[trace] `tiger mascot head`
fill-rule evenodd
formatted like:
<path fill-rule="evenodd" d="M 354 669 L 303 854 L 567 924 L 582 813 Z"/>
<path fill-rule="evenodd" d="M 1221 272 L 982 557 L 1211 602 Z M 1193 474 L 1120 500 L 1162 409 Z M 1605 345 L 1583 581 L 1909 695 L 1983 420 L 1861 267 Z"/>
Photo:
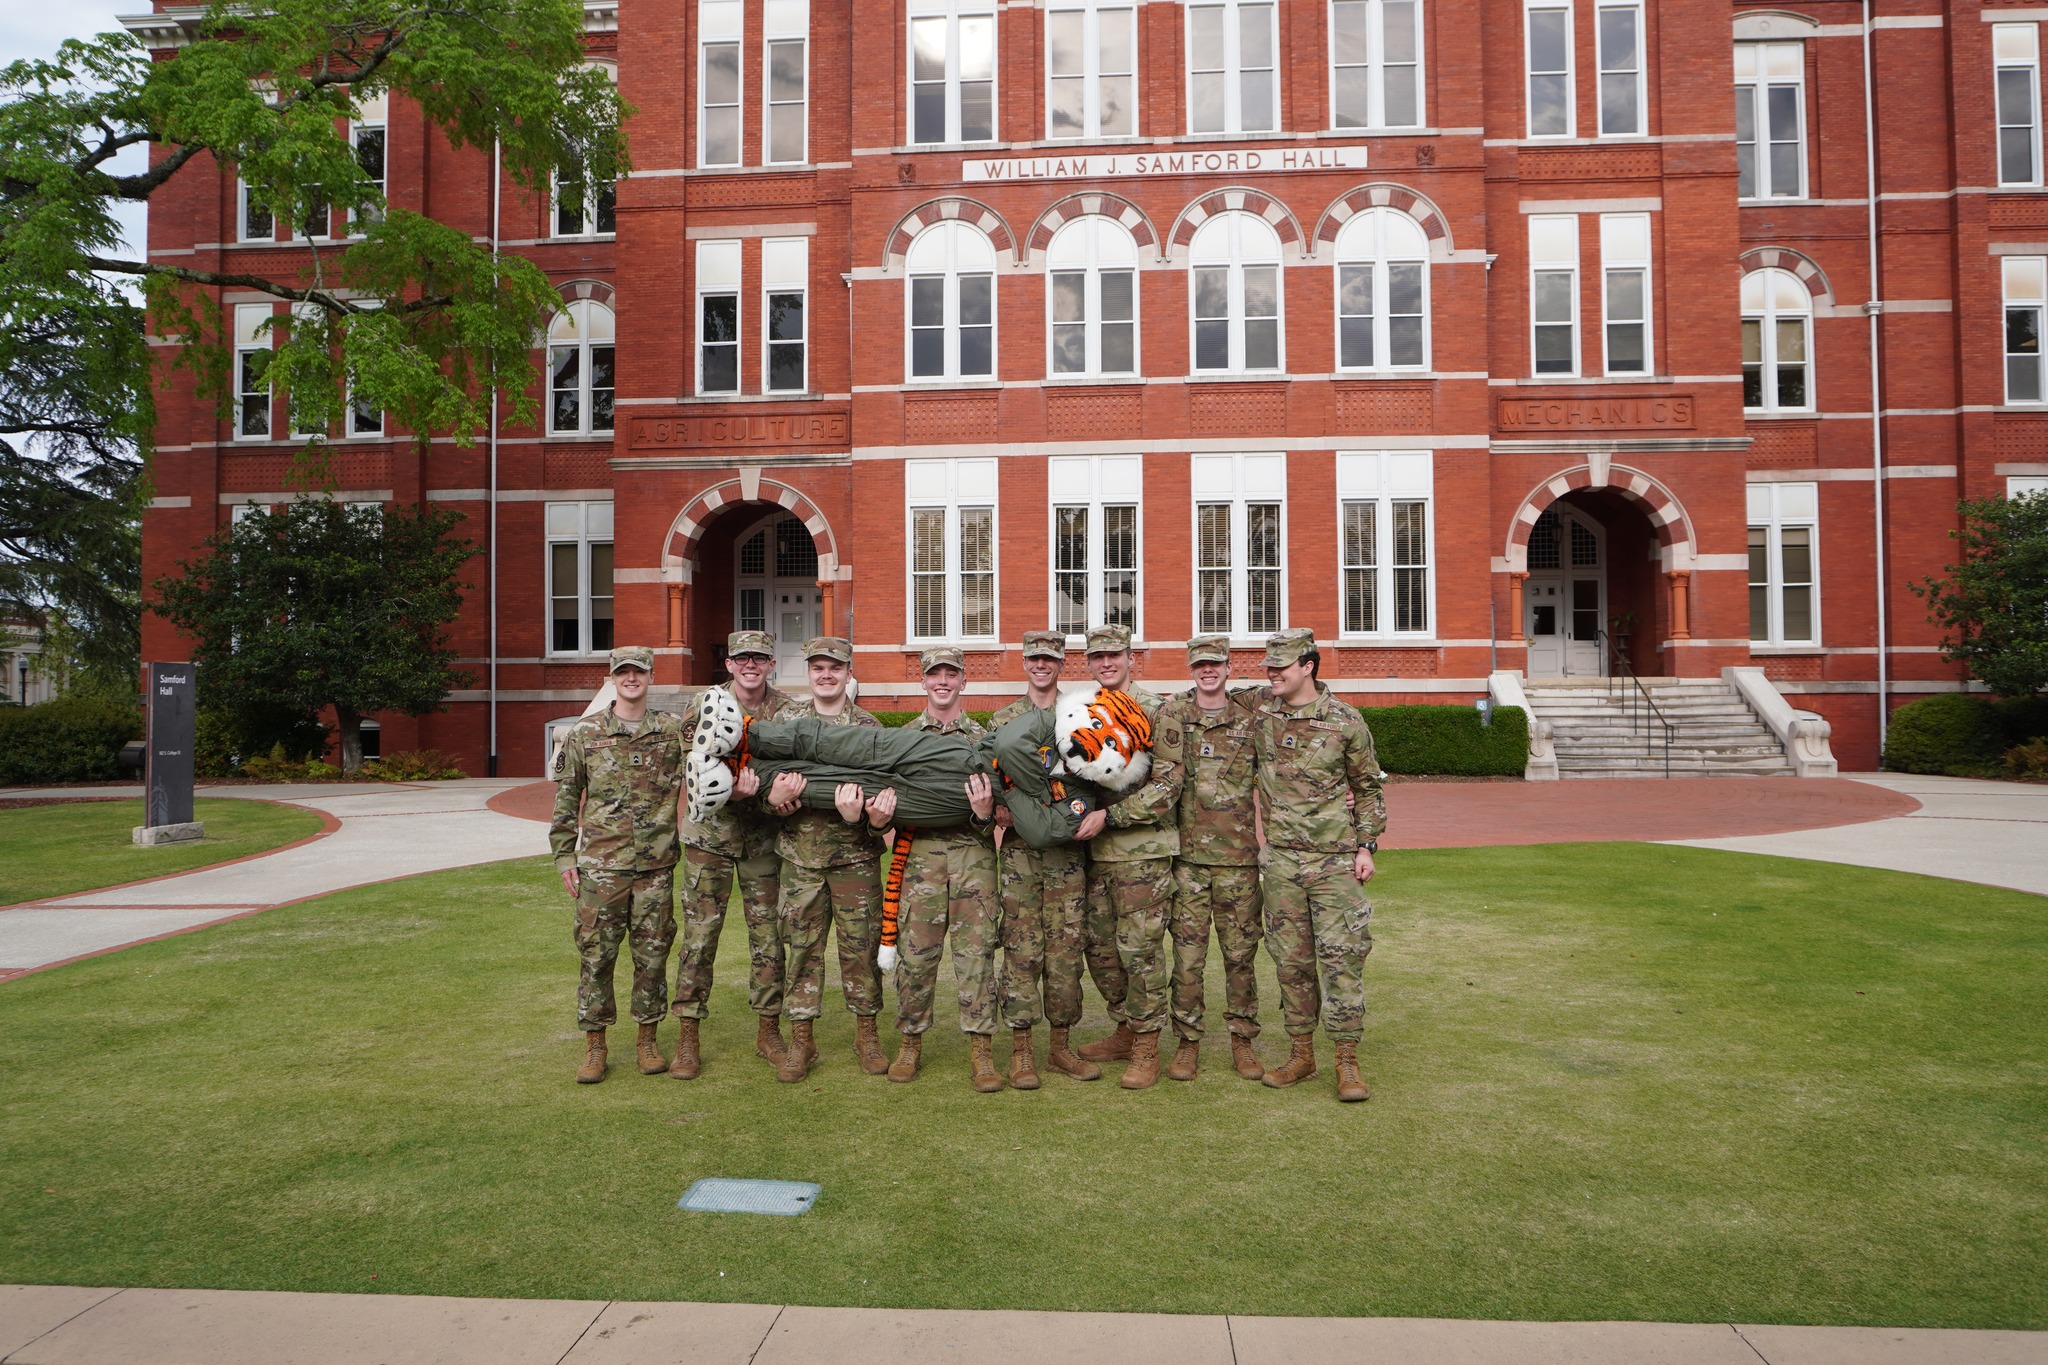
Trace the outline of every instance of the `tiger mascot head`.
<path fill-rule="evenodd" d="M 1106 691 L 1093 685 L 1063 693 L 1054 716 L 1058 751 L 1067 771 L 1119 794 L 1143 785 L 1151 770 L 1152 723 L 1138 703 L 1127 691 Z"/>

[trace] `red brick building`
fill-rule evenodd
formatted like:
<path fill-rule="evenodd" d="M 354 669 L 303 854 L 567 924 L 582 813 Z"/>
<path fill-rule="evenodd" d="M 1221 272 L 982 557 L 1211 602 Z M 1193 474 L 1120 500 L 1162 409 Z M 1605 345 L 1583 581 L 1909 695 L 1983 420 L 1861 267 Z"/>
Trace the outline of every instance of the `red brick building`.
<path fill-rule="evenodd" d="M 489 546 L 457 635 L 478 683 L 436 717 L 387 720 L 386 747 L 435 746 L 512 774 L 539 772 L 544 722 L 581 709 L 612 641 L 653 643 L 662 686 L 714 681 L 729 628 L 852 635 L 867 703 L 913 705 L 917 649 L 936 639 L 965 645 L 973 705 L 1017 694 L 1024 629 L 1130 623 L 1155 686 L 1185 679 L 1181 642 L 1208 629 L 1238 637 L 1247 674 L 1268 630 L 1306 624 L 1325 643 L 1325 678 L 1355 702 L 1470 701 L 1494 668 L 1600 673 L 1616 626 L 1637 674 L 1698 677 L 1752 661 L 1832 726 L 1845 767 L 1875 766 L 1880 707 L 1961 685 L 1907 586 L 1946 563 L 1957 500 L 2048 482 L 2048 411 L 2039 342 L 2048 296 L 2048 196 L 2043 186 L 2040 6 L 1819 0 L 1770 11 L 1691 0 L 893 0 L 587 0 L 590 59 L 610 65 L 629 104 L 633 173 L 612 192 L 498 193 L 488 156 L 453 151 L 400 103 L 365 110 L 355 136 L 383 166 L 389 198 L 532 257 L 572 302 L 545 342 L 546 425 L 426 452 L 368 411 L 331 436 L 344 499 L 453 504 Z M 229 420 L 175 392 L 164 404 L 145 574 L 161 574 L 242 504 L 278 501 L 297 439 L 254 387 Z M 156 199 L 150 249 L 203 267 L 279 269 L 300 247 L 243 202 L 235 177 L 192 166 Z M 153 47 L 180 41 L 178 7 L 134 26 Z M 172 658 L 179 643 L 152 617 L 145 649 Z"/>

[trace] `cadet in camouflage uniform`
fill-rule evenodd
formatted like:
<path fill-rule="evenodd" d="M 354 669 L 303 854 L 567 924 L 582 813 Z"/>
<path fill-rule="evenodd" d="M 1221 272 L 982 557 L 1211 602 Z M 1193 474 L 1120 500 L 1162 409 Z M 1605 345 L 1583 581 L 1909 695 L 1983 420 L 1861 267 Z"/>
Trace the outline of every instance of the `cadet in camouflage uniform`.
<path fill-rule="evenodd" d="M 984 1094 L 1002 1089 L 1003 1080 L 993 1067 L 991 1037 L 995 1027 L 995 957 L 1000 931 L 994 825 L 995 793 L 989 779 L 977 773 L 965 784 L 973 817 L 969 826 L 926 832 L 897 829 L 896 840 L 909 840 L 906 849 L 892 849 L 892 858 L 902 858 L 900 913 L 901 958 L 896 972 L 902 1046 L 887 1074 L 892 1082 L 914 1081 L 920 1067 L 922 1036 L 931 1026 L 937 973 L 950 929 L 961 1029 L 970 1037 L 973 1087 Z M 925 649 L 920 662 L 930 703 L 910 728 L 978 737 L 988 732 L 961 709 L 964 657 L 955 647 Z"/>
<path fill-rule="evenodd" d="M 648 711 L 647 694 L 653 663 L 652 650 L 627 646 L 610 652 L 609 669 L 618 698 L 609 709 L 578 721 L 564 739 L 559 783 L 549 835 L 553 858 L 564 885 L 576 901 L 575 942 L 582 960 L 576 1023 L 586 1034 L 586 1057 L 575 1079 L 585 1084 L 603 1081 L 607 1068 L 606 1029 L 616 1021 L 613 973 L 622 940 L 629 943 L 633 965 L 632 1014 L 639 1024 L 636 1059 L 643 1074 L 659 1074 L 668 1064 L 658 1051 L 657 1029 L 667 1006 L 665 972 L 676 929 L 672 906 L 677 837 L 677 805 L 686 732 L 672 714 Z"/>
<path fill-rule="evenodd" d="M 1257 777 L 1268 847 L 1263 867 L 1267 949 L 1275 962 L 1285 1024 L 1293 1042 L 1289 1061 L 1264 1076 L 1268 1086 L 1284 1087 L 1316 1074 L 1312 1035 L 1319 1015 L 1335 1044 L 1339 1100 L 1356 1101 L 1370 1097 L 1355 1058 L 1366 1004 L 1361 970 L 1372 946 L 1370 904 L 1363 885 L 1374 875 L 1374 855 L 1386 822 L 1381 773 L 1368 725 L 1355 709 L 1336 698 L 1316 677 L 1320 657 L 1311 631 L 1299 628 L 1270 636 L 1265 659 L 1270 685 L 1256 694 L 1255 738 Z"/>
<path fill-rule="evenodd" d="M 700 1073 L 699 1022 L 706 1016 L 718 944 L 735 880 L 739 887 L 750 953 L 749 1005 L 759 1017 L 756 1054 L 779 1069 L 785 1051 L 779 1023 L 784 991 L 784 947 L 777 911 L 780 863 L 774 849 L 779 824 L 758 802 L 735 800 L 702 822 L 683 822 L 684 868 L 682 945 L 678 954 L 673 1007 L 682 1027 L 670 1076 L 692 1079 Z M 776 648 L 773 635 L 760 631 L 735 631 L 729 635 L 726 665 L 732 693 L 744 713 L 759 719 L 774 719 L 792 705 L 792 698 L 768 685 Z M 682 733 L 688 737 L 696 727 L 697 707 L 694 701 L 682 718 Z"/>
<path fill-rule="evenodd" d="M 1087 635 L 1088 666 L 1103 689 L 1128 691 L 1153 722 L 1152 768 L 1147 782 L 1105 807 L 1100 825 L 1091 816 L 1076 837 L 1091 840 L 1086 952 L 1089 968 L 1118 1026 L 1109 1037 L 1077 1050 L 1087 1060 L 1131 1059 L 1119 1084 L 1133 1090 L 1154 1085 L 1159 1075 L 1158 1036 L 1168 1014 L 1169 967 L 1163 942 L 1174 891 L 1174 861 L 1179 852 L 1177 813 L 1183 781 L 1181 727 L 1160 717 L 1160 698 L 1131 685 L 1130 630 L 1121 626 L 1102 626 Z"/>
<path fill-rule="evenodd" d="M 1185 776 L 1178 812 L 1180 854 L 1175 868 L 1176 888 L 1169 926 L 1173 944 L 1172 1021 L 1178 1044 L 1167 1077 L 1190 1081 L 1197 1075 L 1204 1014 L 1205 971 L 1212 919 L 1225 963 L 1225 1006 L 1234 1068 L 1241 1077 L 1258 1081 L 1265 1073 L 1251 1042 L 1259 1033 L 1256 955 L 1261 938 L 1258 834 L 1254 806 L 1253 712 L 1241 692 L 1236 700 L 1225 690 L 1229 679 L 1229 640 L 1221 634 L 1191 638 L 1187 656 L 1197 687 L 1167 700 L 1161 708 L 1162 723 L 1176 723 L 1184 734 Z"/>
<path fill-rule="evenodd" d="M 779 913 L 787 951 L 785 1010 L 791 1022 L 791 1035 L 777 1079 L 793 1083 L 804 1079 L 817 1054 L 811 1033 L 821 1008 L 827 930 L 835 928 L 844 1002 L 856 1020 L 855 1057 L 865 1073 L 879 1076 L 889 1067 L 877 1037 L 876 1016 L 881 1004 L 881 982 L 876 962 L 882 913 L 879 834 L 869 826 L 862 789 L 856 784 L 841 784 L 839 809 L 827 811 L 806 808 L 800 798 L 807 781 L 798 773 L 779 774 L 765 797 L 770 810 L 783 819 L 776 846 L 781 860 Z M 850 641 L 839 637 L 818 637 L 804 645 L 812 696 L 781 713 L 786 721 L 812 715 L 829 724 L 879 728 L 879 721 L 845 695 L 853 658 Z"/>
<path fill-rule="evenodd" d="M 1015 1089 L 1039 1089 L 1031 1034 L 1042 1014 L 1050 1026 L 1049 1068 L 1081 1080 L 1099 1079 L 1101 1068 L 1072 1052 L 1068 1032 L 1082 1014 L 1083 926 L 1086 911 L 1087 861 L 1084 847 L 1071 843 L 1036 850 L 1013 832 L 1004 833 L 1000 847 L 1000 887 L 1003 963 L 1000 994 L 1001 1009 L 1013 1041 L 1008 1080 Z M 1049 711 L 1058 704 L 1058 682 L 1066 654 L 1065 635 L 1055 631 L 1026 631 L 1021 645 L 1028 695 L 996 712 L 991 721 L 995 729 L 1034 710 Z M 1006 805 L 995 813 L 998 826 L 1011 831 L 1010 811 Z"/>

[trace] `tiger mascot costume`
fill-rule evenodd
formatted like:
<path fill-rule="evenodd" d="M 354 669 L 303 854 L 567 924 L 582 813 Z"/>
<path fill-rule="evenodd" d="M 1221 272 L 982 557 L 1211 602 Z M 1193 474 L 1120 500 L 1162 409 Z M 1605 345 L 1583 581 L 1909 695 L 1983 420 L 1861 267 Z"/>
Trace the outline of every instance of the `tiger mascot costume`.
<path fill-rule="evenodd" d="M 1062 693 L 1054 716 L 1058 755 L 1067 772 L 1120 795 L 1142 786 L 1151 772 L 1152 723 L 1136 700 L 1126 691 L 1104 691 L 1098 684 Z"/>

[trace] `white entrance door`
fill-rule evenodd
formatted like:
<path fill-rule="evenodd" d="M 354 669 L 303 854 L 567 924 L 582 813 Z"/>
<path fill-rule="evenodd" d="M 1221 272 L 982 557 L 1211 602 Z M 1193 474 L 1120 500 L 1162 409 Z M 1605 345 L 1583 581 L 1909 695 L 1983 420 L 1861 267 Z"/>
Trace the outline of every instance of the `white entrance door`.
<path fill-rule="evenodd" d="M 1525 585 L 1524 630 L 1529 643 L 1529 677 L 1605 676 L 1607 659 L 1599 636 L 1605 617 L 1604 537 L 1598 523 L 1569 507 L 1553 506 L 1541 515 L 1531 532 L 1528 548 L 1529 577 Z"/>
<path fill-rule="evenodd" d="M 817 586 L 818 563 L 815 545 L 806 527 L 793 515 L 783 511 L 764 519 L 754 531 L 741 535 L 736 553 L 734 619 L 736 629 L 769 630 L 777 639 L 775 684 L 785 690 L 807 686 L 803 645 L 823 631 L 822 594 Z"/>
<path fill-rule="evenodd" d="M 1533 678 L 1562 676 L 1565 672 L 1563 589 L 1559 577 L 1554 574 L 1539 575 L 1532 573 L 1525 585 L 1525 634 L 1528 641 L 1528 675 Z"/>

